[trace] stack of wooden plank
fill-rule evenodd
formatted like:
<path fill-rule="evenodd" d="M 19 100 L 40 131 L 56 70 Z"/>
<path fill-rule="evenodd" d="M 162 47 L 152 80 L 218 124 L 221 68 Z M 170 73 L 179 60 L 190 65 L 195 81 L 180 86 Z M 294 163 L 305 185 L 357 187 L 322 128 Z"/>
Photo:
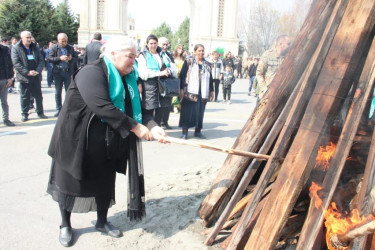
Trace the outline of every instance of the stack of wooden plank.
<path fill-rule="evenodd" d="M 361 119 L 368 116 L 369 103 L 374 88 L 375 64 L 375 0 L 314 0 L 304 23 L 288 54 L 270 85 L 268 90 L 251 115 L 234 144 L 234 149 L 271 155 L 264 165 L 261 161 L 242 156 L 228 155 L 219 173 L 200 208 L 200 215 L 207 227 L 216 223 L 205 243 L 212 245 L 222 228 L 232 227 L 231 234 L 222 245 L 228 249 L 275 249 L 281 238 L 294 232 L 293 227 L 303 224 L 303 230 L 299 233 L 297 249 L 317 249 L 322 237 L 323 209 L 310 206 L 304 217 L 291 215 L 292 210 L 298 206 L 297 200 L 308 181 L 315 162 L 319 146 L 332 136 L 331 129 L 337 117 L 342 116 L 342 125 L 336 135 L 337 146 L 328 170 L 324 174 L 321 184 L 323 189 L 322 202 L 325 209 L 329 206 L 356 136 Z M 357 207 L 363 210 L 374 182 L 373 177 L 375 170 L 374 155 L 375 139 L 372 138 L 359 200 Z M 367 242 L 364 238 L 355 243 L 363 248 Z M 249 184 L 254 184 L 249 192 Z"/>

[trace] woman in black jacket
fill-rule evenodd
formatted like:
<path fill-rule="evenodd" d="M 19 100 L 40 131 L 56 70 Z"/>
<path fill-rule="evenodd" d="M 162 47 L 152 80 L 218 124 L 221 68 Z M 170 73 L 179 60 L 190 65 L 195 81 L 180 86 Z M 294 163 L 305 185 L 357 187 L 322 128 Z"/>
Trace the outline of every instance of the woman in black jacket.
<path fill-rule="evenodd" d="M 136 45 L 132 40 L 123 38 L 109 39 L 104 47 L 104 56 L 91 65 L 84 66 L 73 76 L 73 80 L 67 92 L 66 98 L 53 133 L 48 153 L 53 158 L 50 178 L 47 192 L 59 203 L 62 219 L 59 239 L 62 246 L 71 246 L 73 237 L 70 216 L 72 212 L 83 213 L 96 210 L 98 219 L 95 226 L 96 230 L 104 232 L 113 237 L 118 237 L 122 235 L 121 231 L 107 221 L 108 208 L 115 204 L 115 184 L 116 172 L 125 173 L 127 167 L 127 173 L 129 177 L 128 214 L 131 220 L 139 220 L 145 215 L 143 170 L 140 139 L 152 140 L 154 138 L 164 141 L 165 132 L 153 121 L 151 116 L 142 114 L 139 94 L 137 88 L 137 70 L 133 69 L 136 53 Z"/>

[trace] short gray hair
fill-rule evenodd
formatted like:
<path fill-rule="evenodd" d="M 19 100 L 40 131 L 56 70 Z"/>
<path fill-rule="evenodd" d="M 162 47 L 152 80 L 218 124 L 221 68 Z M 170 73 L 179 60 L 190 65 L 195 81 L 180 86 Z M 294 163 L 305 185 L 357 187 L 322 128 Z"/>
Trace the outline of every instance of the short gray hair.
<path fill-rule="evenodd" d="M 68 41 L 68 37 L 66 33 L 60 33 L 57 35 L 57 39 L 62 38 L 60 37 L 65 37 Z"/>
<path fill-rule="evenodd" d="M 165 37 L 160 37 L 158 41 L 159 45 L 160 44 L 166 43 L 169 44 L 169 40 Z"/>
<path fill-rule="evenodd" d="M 105 44 L 101 47 L 102 55 L 105 55 L 109 57 L 112 52 L 119 51 L 128 50 L 132 50 L 136 51 L 137 50 L 137 46 L 135 42 L 130 38 L 129 37 L 117 36 L 119 37 L 113 37 L 107 40 Z"/>
<path fill-rule="evenodd" d="M 20 31 L 20 36 L 21 38 L 25 36 L 25 35 L 29 35 L 32 36 L 31 32 L 26 30 L 21 32 Z"/>

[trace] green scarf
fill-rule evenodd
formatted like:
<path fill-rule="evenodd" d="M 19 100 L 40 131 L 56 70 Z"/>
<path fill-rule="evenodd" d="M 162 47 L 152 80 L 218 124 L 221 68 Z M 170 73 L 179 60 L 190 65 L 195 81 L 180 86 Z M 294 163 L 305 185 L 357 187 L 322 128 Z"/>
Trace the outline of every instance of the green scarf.
<path fill-rule="evenodd" d="M 133 117 L 138 123 L 142 123 L 142 119 L 141 104 L 137 85 L 138 73 L 137 65 L 135 62 L 133 71 L 126 75 L 122 79 L 118 71 L 114 65 L 108 57 L 104 55 L 104 61 L 106 65 L 108 70 L 109 84 L 109 95 L 111 100 L 115 107 L 116 107 L 125 113 L 125 89 L 123 84 L 123 80 L 127 84 L 132 105 Z"/>
<path fill-rule="evenodd" d="M 145 51 L 146 61 L 147 68 L 153 71 L 157 71 L 156 72 L 160 71 L 159 65 L 157 61 L 152 55 L 149 51 Z M 162 60 L 162 61 L 168 69 L 170 66 L 170 60 L 168 56 L 165 52 L 161 52 L 160 56 Z"/>

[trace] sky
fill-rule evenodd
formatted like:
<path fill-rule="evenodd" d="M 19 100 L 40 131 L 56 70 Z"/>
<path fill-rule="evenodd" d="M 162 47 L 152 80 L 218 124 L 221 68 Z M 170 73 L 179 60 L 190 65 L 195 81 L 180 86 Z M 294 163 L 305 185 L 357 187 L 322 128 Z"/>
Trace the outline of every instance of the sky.
<path fill-rule="evenodd" d="M 190 5 L 189 0 L 156 0 L 158 1 L 150 0 L 128 0 L 128 13 L 131 17 L 135 19 L 135 28 L 141 30 L 150 30 L 159 26 L 164 21 L 170 26 L 173 31 L 177 31 L 180 25 L 185 18 L 190 16 Z M 286 10 L 291 7 L 294 0 L 270 0 L 271 3 L 277 8 L 281 10 Z M 78 14 L 80 5 L 80 0 L 69 0 L 69 2 L 72 12 Z M 50 0 L 55 6 L 63 0 Z M 240 2 L 244 0 L 239 0 Z"/>

